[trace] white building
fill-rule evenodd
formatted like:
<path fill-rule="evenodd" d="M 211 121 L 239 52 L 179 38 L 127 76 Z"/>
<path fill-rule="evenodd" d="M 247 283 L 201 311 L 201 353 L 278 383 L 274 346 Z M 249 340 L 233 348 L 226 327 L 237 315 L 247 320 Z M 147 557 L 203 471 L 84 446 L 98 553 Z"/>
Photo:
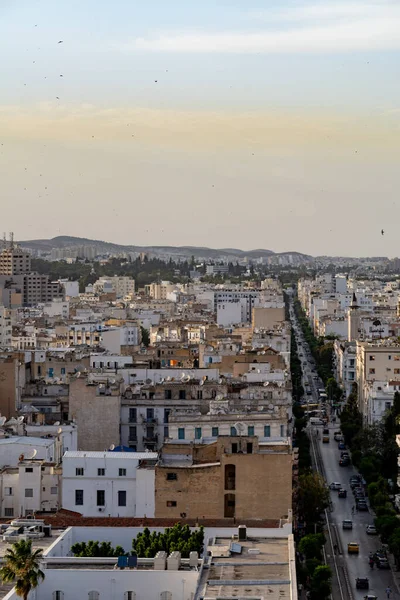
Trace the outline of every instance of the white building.
<path fill-rule="evenodd" d="M 78 297 L 79 295 L 79 281 L 70 281 L 65 279 L 61 279 L 57 282 L 62 285 L 65 291 L 65 294 L 66 298 L 71 297 Z"/>
<path fill-rule="evenodd" d="M 223 326 L 230 326 L 248 322 L 247 314 L 248 316 L 248 300 L 244 298 L 238 298 L 219 302 L 217 304 L 217 324 Z"/>
<path fill-rule="evenodd" d="M 11 310 L 4 307 L 5 306 L 0 306 L 0 348 L 11 348 L 12 344 L 12 335 L 11 314 Z"/>
<path fill-rule="evenodd" d="M 120 354 L 121 352 L 121 346 L 139 346 L 141 339 L 140 327 L 134 323 L 120 327 L 112 327 L 103 329 L 102 334 L 102 345 L 109 353 Z"/>
<path fill-rule="evenodd" d="M 50 317 L 60 316 L 64 319 L 69 319 L 69 302 L 59 299 L 55 299 L 50 302 L 43 304 L 42 309 L 44 314 Z"/>
<path fill-rule="evenodd" d="M 60 508 L 61 490 L 60 483 L 61 479 L 60 470 L 55 464 L 40 460 L 21 460 L 16 467 L 5 467 L 0 472 L 0 484 L 1 488 L 0 505 L 0 513 L 2 518 L 8 518 L 32 515 L 39 511 L 53 512 Z"/>
<path fill-rule="evenodd" d="M 155 475 L 154 466 L 158 457 L 158 453 L 114 452 L 79 452 L 65 452 L 63 459 L 62 496 L 63 508 L 81 513 L 85 516 L 92 517 L 154 517 L 155 505 Z"/>
<path fill-rule="evenodd" d="M 34 592 L 31 600 L 189 600 L 207 598 L 231 599 L 233 585 L 240 590 L 245 590 L 249 598 L 284 598 L 298 600 L 295 564 L 295 554 L 291 523 L 285 521 L 269 528 L 247 528 L 243 540 L 238 540 L 239 529 L 234 527 L 216 528 L 206 527 L 204 531 L 204 559 L 195 553 L 185 559 L 178 553 L 161 553 L 154 559 L 146 559 L 139 557 L 135 568 L 117 568 L 117 558 L 80 558 L 72 556 L 71 548 L 74 544 L 90 541 L 109 541 L 113 547 L 120 545 L 127 551 L 132 547 L 132 541 L 144 528 L 118 527 L 70 527 L 43 553 L 46 566 L 46 576 Z M 241 545 L 241 553 L 235 553 L 231 543 L 236 539 Z M 13 589 L 3 600 L 19 600 Z M 234 582 L 226 577 L 227 568 L 235 574 Z M 164 528 L 150 528 L 150 532 L 164 533 Z M 275 560 L 271 567 L 271 557 Z"/>
<path fill-rule="evenodd" d="M 57 445 L 57 438 L 39 438 L 24 436 L 11 436 L 7 438 L 0 439 L 0 468 L 7 466 L 17 466 L 20 460 L 33 458 L 43 460 L 46 462 L 57 462 L 57 456 L 58 452 Z"/>

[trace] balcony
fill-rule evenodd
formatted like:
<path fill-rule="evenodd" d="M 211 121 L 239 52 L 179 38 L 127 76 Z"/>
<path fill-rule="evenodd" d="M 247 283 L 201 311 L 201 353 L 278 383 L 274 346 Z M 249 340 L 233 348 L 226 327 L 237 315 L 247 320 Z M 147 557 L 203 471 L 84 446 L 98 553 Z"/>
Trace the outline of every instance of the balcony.
<path fill-rule="evenodd" d="M 128 442 L 131 442 L 136 443 L 138 438 L 137 439 L 137 435 L 129 435 Z"/>
<path fill-rule="evenodd" d="M 143 436 L 143 442 L 146 443 L 157 443 L 158 439 L 158 434 L 156 433 L 148 435 Z"/>
<path fill-rule="evenodd" d="M 142 416 L 142 421 L 143 423 L 156 424 L 158 423 L 157 418 L 153 417 L 148 417 Z"/>

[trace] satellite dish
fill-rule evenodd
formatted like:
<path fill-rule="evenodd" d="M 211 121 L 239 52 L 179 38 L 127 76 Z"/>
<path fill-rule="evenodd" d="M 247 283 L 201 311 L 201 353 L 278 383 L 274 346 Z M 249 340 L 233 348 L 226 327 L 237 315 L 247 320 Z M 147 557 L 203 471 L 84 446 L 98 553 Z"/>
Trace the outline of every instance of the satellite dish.
<path fill-rule="evenodd" d="M 237 422 L 239 423 L 235 423 L 235 428 L 239 435 L 243 435 L 243 434 L 245 430 L 245 424 L 241 422 Z"/>
<path fill-rule="evenodd" d="M 59 429 L 57 431 L 58 434 L 61 434 L 63 430 L 62 429 L 60 426 Z"/>
<path fill-rule="evenodd" d="M 17 419 L 18 424 L 22 424 L 24 420 L 24 416 L 19 416 Z"/>
<path fill-rule="evenodd" d="M 81 372 L 79 370 L 76 374 L 76 378 L 79 378 L 81 376 Z"/>
<path fill-rule="evenodd" d="M 37 449 L 35 449 L 37 448 L 33 449 L 32 455 L 28 457 L 25 457 L 27 461 L 28 460 L 34 459 L 37 454 Z"/>
<path fill-rule="evenodd" d="M 0 418 L 0 427 L 4 426 L 4 425 L 6 422 L 7 418 L 3 416 L 1 417 Z"/>
<path fill-rule="evenodd" d="M 265 381 L 263 385 L 265 387 L 267 387 L 269 385 L 269 381 Z"/>
<path fill-rule="evenodd" d="M 146 378 L 146 384 L 149 385 L 152 383 L 152 380 L 148 378 L 147 380 Z"/>
<path fill-rule="evenodd" d="M 60 426 L 60 422 L 58 421 L 53 424 L 56 426 Z"/>
<path fill-rule="evenodd" d="M 115 448 L 115 444 L 111 444 L 110 448 L 108 449 L 111 451 L 113 451 Z"/>
<path fill-rule="evenodd" d="M 204 385 L 204 380 L 200 380 L 199 384 L 200 386 Z"/>
<path fill-rule="evenodd" d="M 184 371 L 181 375 L 181 379 L 187 378 L 186 377 L 186 375 Z"/>
<path fill-rule="evenodd" d="M 167 376 L 166 381 L 169 382 L 171 381 L 171 376 Z"/>

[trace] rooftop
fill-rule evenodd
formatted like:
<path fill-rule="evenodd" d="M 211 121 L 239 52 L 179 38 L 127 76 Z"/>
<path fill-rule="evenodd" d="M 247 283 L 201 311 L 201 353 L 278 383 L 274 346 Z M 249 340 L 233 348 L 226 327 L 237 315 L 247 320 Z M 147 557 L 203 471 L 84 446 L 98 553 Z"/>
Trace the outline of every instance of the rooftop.
<path fill-rule="evenodd" d="M 232 540 L 232 538 L 217 537 L 213 539 L 207 549 L 210 554 L 206 559 L 209 567 L 202 570 L 200 581 L 196 594 L 196 598 L 217 599 L 238 597 L 243 598 L 267 598 L 271 600 L 281 600 L 294 597 L 290 594 L 296 593 L 296 584 L 292 567 L 291 538 L 264 538 L 248 537 L 245 541 Z"/>
<path fill-rule="evenodd" d="M 94 458 L 121 459 L 144 460 L 157 460 L 159 454 L 155 452 L 116 452 L 108 451 L 104 452 L 94 451 L 66 451 L 63 456 L 63 458 Z"/>

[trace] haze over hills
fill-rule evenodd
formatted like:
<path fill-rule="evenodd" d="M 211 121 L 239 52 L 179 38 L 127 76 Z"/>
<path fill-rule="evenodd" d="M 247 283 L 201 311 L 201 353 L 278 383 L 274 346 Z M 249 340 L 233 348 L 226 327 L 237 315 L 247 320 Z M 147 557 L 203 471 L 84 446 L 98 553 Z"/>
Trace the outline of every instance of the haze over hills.
<path fill-rule="evenodd" d="M 297 252 L 288 252 L 276 253 L 271 250 L 265 249 L 258 249 L 246 251 L 240 249 L 230 248 L 215 249 L 211 248 L 194 246 L 146 246 L 124 245 L 117 244 L 100 240 L 95 240 L 71 236 L 58 236 L 51 239 L 41 239 L 20 241 L 18 242 L 22 247 L 43 253 L 49 252 L 53 249 L 60 249 L 81 246 L 94 246 L 99 254 L 114 253 L 129 253 L 148 252 L 157 255 L 163 255 L 167 254 L 171 255 L 182 256 L 213 259 L 236 259 L 251 258 L 256 259 L 277 256 L 275 257 L 292 255 L 305 262 L 312 259 L 313 257 Z"/>

